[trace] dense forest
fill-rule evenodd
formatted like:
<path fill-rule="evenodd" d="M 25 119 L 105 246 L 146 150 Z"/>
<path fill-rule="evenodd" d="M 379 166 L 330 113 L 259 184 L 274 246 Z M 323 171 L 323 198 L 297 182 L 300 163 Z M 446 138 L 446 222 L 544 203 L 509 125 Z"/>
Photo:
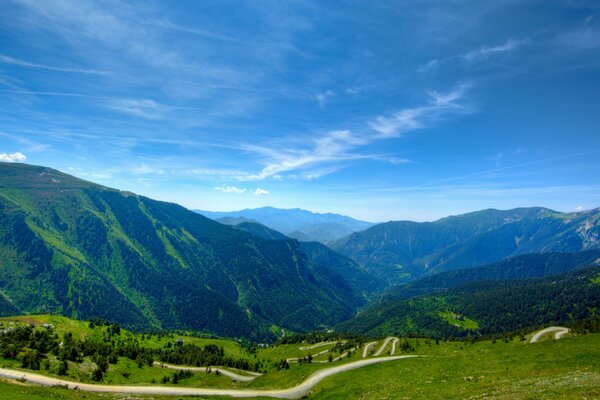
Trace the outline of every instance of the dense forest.
<path fill-rule="evenodd" d="M 570 324 L 596 318 L 600 309 L 600 267 L 578 269 L 557 275 L 540 278 L 474 282 L 450 289 L 441 290 L 429 295 L 415 297 L 407 300 L 388 300 L 373 304 L 358 314 L 355 318 L 337 325 L 335 331 L 354 333 L 377 337 L 391 335 L 437 337 L 463 337 L 471 335 L 490 335 L 555 324 Z"/>

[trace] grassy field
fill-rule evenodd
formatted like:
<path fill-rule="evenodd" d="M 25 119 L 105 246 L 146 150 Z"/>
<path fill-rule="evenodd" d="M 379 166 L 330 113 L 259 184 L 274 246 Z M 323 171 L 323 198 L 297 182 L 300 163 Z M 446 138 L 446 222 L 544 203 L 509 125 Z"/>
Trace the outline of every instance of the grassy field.
<path fill-rule="evenodd" d="M 415 350 L 411 353 L 423 357 L 383 363 L 345 372 L 328 378 L 313 388 L 307 397 L 317 399 L 421 399 L 482 398 L 515 399 L 562 398 L 600 398 L 600 333 L 568 337 L 554 341 L 548 334 L 539 342 L 532 345 L 518 337 L 508 341 L 458 342 L 438 342 L 421 339 L 408 339 Z M 275 363 L 285 358 L 300 357 L 333 348 L 333 344 L 309 350 L 298 350 L 303 344 L 288 345 L 259 349 L 256 355 L 248 353 L 236 341 L 184 337 L 199 344 L 218 343 L 238 355 L 266 360 L 268 365 L 267 373 L 248 383 L 235 382 L 222 375 L 195 373 L 189 378 L 180 380 L 178 386 L 232 388 L 286 388 L 300 383 L 316 370 L 341 363 L 303 364 L 291 364 L 289 369 L 277 370 Z M 175 397 L 114 395 L 83 393 L 57 388 L 41 388 L 12 381 L 0 380 L 0 399 L 119 399 L 146 398 L 163 399 Z M 174 371 L 148 366 L 138 367 L 134 361 L 121 357 L 116 365 L 111 365 L 102 382 L 106 384 L 140 384 L 163 385 L 160 378 Z M 70 331 L 80 335 L 96 334 L 84 323 L 59 317 L 19 317 L 18 322 L 52 323 L 59 332 Z M 69 379 L 90 382 L 90 372 L 94 366 L 87 358 L 82 364 L 69 363 Z M 169 338 L 152 335 L 144 338 L 146 346 L 163 346 Z M 15 360 L 0 360 L 2 366 L 19 369 L 19 362 Z M 342 362 L 356 361 L 362 358 L 359 350 L 353 357 Z M 42 369 L 34 372 L 49 375 L 53 374 Z M 3 323 L 17 320 L 4 318 Z M 375 347 L 382 345 L 380 340 Z"/>

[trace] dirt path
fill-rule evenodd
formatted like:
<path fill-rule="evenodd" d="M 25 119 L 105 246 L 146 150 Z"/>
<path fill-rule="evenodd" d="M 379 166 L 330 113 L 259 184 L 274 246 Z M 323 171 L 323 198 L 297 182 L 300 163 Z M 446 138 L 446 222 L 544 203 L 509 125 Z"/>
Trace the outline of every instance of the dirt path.
<path fill-rule="evenodd" d="M 262 374 L 245 371 L 244 372 L 252 376 L 245 375 L 241 375 L 235 372 L 219 367 L 210 367 L 212 372 L 216 373 L 218 372 L 223 375 L 227 376 L 236 381 L 244 382 L 248 382 L 253 380 Z M 207 373 L 208 367 L 190 367 L 174 365 L 164 363 L 154 362 L 154 366 L 177 370 L 190 370 L 190 371 Z"/>
<path fill-rule="evenodd" d="M 548 333 L 555 332 L 554 337 L 554 339 L 559 339 L 567 333 L 569 332 L 569 329 L 564 327 L 553 326 L 541 330 L 535 333 L 532 338 L 531 337 L 530 343 L 535 343 L 544 335 Z"/>
<path fill-rule="evenodd" d="M 362 358 L 366 358 L 371 347 L 376 346 L 374 345 L 378 342 L 375 341 L 374 342 L 370 342 L 366 344 L 363 350 L 362 357 Z"/>
<path fill-rule="evenodd" d="M 380 348 L 372 355 L 375 356 L 375 357 L 380 355 L 385 349 L 390 342 L 391 341 L 395 339 L 394 337 L 387 337 L 384 341 Z"/>
<path fill-rule="evenodd" d="M 336 341 L 326 342 L 322 342 L 309 346 L 299 347 L 298 349 L 302 351 L 306 350 L 310 350 L 316 348 L 328 345 L 339 343 L 345 343 L 346 341 L 344 340 L 342 341 Z"/>
<path fill-rule="evenodd" d="M 394 338 L 392 344 L 392 349 L 390 353 L 390 355 L 394 355 L 396 352 L 396 346 L 399 341 L 399 338 Z"/>
<path fill-rule="evenodd" d="M 268 390 L 264 389 L 222 389 L 175 387 L 106 385 L 79 383 L 22 371 L 0 368 L 0 377 L 18 380 L 50 387 L 59 385 L 71 389 L 76 389 L 81 391 L 115 393 L 142 394 L 188 396 L 227 396 L 239 398 L 255 397 L 259 396 L 288 399 L 297 399 L 309 392 L 312 388 L 322 380 L 328 377 L 342 372 L 359 368 L 373 364 L 408 358 L 420 357 L 415 355 L 408 355 L 404 356 L 396 356 L 373 358 L 357 361 L 330 368 L 324 368 L 312 374 L 304 381 L 298 385 L 287 389 Z"/>

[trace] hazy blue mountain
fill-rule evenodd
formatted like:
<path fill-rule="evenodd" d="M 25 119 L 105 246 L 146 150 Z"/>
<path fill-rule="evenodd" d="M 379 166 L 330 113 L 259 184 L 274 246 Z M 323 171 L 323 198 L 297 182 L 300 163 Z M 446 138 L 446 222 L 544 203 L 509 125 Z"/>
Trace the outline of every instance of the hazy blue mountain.
<path fill-rule="evenodd" d="M 371 273 L 392 282 L 399 282 L 417 278 L 422 275 L 492 263 L 508 257 L 529 253 L 554 251 L 559 252 L 571 252 L 600 248 L 600 209 L 576 213 L 561 213 L 542 208 L 521 208 L 512 210 L 487 210 L 446 218 L 433 222 L 418 223 L 407 221 L 390 222 L 374 226 L 364 231 L 354 233 L 331 244 L 333 249 L 365 266 Z"/>
<path fill-rule="evenodd" d="M 224 218 L 219 218 L 214 220 L 218 222 L 227 225 L 237 225 L 244 222 L 254 223 L 258 223 L 258 221 L 241 217 L 222 217 Z"/>
<path fill-rule="evenodd" d="M 218 223 L 175 204 L 167 203 L 90 183 L 48 168 L 19 164 L 0 163 L 0 313 L 58 313 L 77 318 L 100 317 L 118 321 L 126 326 L 148 328 L 177 328 L 203 330 L 227 336 L 266 337 L 272 324 L 294 330 L 309 330 L 332 324 L 350 316 L 364 301 L 341 276 L 331 269 L 310 261 L 296 240 L 266 240 L 238 229 Z"/>
<path fill-rule="evenodd" d="M 244 218 L 254 220 L 268 227 L 293 237 L 326 242 L 340 238 L 350 233 L 366 229 L 374 224 L 369 222 L 357 220 L 347 216 L 329 213 L 321 214 L 299 209 L 281 209 L 270 207 L 264 207 L 255 209 L 246 209 L 238 211 L 226 212 L 216 212 L 195 210 L 208 218 L 216 219 L 225 217 Z M 298 236 L 302 234 L 307 236 Z"/>

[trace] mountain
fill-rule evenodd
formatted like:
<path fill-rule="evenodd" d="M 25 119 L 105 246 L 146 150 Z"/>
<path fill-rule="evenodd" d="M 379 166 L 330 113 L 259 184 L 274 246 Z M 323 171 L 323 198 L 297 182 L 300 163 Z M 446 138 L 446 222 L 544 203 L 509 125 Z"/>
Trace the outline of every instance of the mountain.
<path fill-rule="evenodd" d="M 370 273 L 394 283 L 415 279 L 426 274 L 476 266 L 495 262 L 505 258 L 522 254 L 553 251 L 558 252 L 571 252 L 600 248 L 600 209 L 574 213 L 561 213 L 543 208 L 520 208 L 504 211 L 491 209 L 422 223 L 403 221 L 390 222 L 376 225 L 364 231 L 354 233 L 331 244 L 333 249 L 365 266 Z"/>
<path fill-rule="evenodd" d="M 493 264 L 473 268 L 454 270 L 435 274 L 401 285 L 393 286 L 380 296 L 382 300 L 403 300 L 477 282 L 512 280 L 543 277 L 560 274 L 578 268 L 593 266 L 600 266 L 600 249 L 573 253 L 557 253 L 553 252 L 528 254 L 509 258 Z"/>
<path fill-rule="evenodd" d="M 349 283 L 355 290 L 368 296 L 385 288 L 386 284 L 385 282 L 371 275 L 354 261 L 335 252 L 328 247 L 318 242 L 300 242 L 299 245 L 306 255 L 309 262 L 313 263 L 317 265 L 322 265 L 334 271 Z M 248 222 L 242 222 L 234 226 L 237 228 L 259 237 L 267 239 L 280 240 L 290 239 L 281 233 L 271 229 L 261 224 Z"/>
<path fill-rule="evenodd" d="M 353 318 L 337 325 L 336 331 L 362 334 L 370 336 L 409 335 L 436 337 L 465 336 L 475 331 L 481 334 L 500 334 L 532 327 L 571 323 L 597 317 L 597 311 L 600 306 L 600 267 L 596 266 L 588 268 L 581 268 L 555 275 L 537 278 L 471 282 L 451 289 L 438 291 L 434 293 L 405 300 L 383 301 L 372 304 Z"/>
<path fill-rule="evenodd" d="M 226 212 L 216 212 L 196 210 L 196 212 L 213 219 L 217 219 L 226 217 L 239 218 L 243 218 L 256 221 L 270 228 L 292 237 L 304 240 L 326 242 L 338 239 L 351 233 L 366 229 L 374 224 L 369 222 L 357 220 L 347 216 L 329 213 L 321 214 L 299 209 L 281 209 L 270 207 L 263 207 L 255 209 L 246 209 L 238 211 Z"/>
<path fill-rule="evenodd" d="M 310 261 L 296 240 L 267 240 L 219 223 L 176 205 L 97 185 L 47 168 L 21 164 L 0 163 L 0 313 L 55 313 L 80 318 L 101 317 L 119 322 L 126 326 L 146 329 L 169 328 L 203 330 L 226 336 L 264 338 L 269 336 L 272 325 L 299 331 L 314 329 L 332 324 L 350 316 L 364 301 L 341 276 L 331 269 Z"/>

